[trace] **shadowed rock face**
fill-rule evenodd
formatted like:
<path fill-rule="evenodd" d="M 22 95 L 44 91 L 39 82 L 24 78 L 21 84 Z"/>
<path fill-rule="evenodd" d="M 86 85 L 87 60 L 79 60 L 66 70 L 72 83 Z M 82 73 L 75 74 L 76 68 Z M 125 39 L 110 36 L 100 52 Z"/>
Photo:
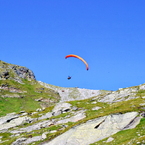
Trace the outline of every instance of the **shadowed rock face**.
<path fill-rule="evenodd" d="M 7 63 L 6 63 L 2 61 L 0 61 L 0 80 L 5 80 L 9 79 L 17 81 L 17 82 L 21 82 L 21 78 L 31 80 L 35 80 L 35 76 L 33 72 L 27 68 L 25 67 L 20 66 Z"/>
<path fill-rule="evenodd" d="M 33 72 L 27 68 L 24 67 L 18 68 L 15 66 L 14 65 L 13 69 L 17 75 L 21 78 L 25 78 L 24 79 L 28 78 L 36 80 L 35 79 L 35 77 Z"/>

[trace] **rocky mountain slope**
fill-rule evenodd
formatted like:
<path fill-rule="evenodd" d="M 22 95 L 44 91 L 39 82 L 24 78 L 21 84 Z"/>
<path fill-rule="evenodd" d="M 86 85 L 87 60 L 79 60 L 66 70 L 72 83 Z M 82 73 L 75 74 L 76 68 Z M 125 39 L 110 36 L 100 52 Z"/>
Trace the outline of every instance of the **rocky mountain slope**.
<path fill-rule="evenodd" d="M 10 64 L 0 61 L 0 144 L 5 145 L 25 145 L 29 144 L 44 145 L 102 145 L 128 145 L 145 144 L 145 84 L 128 88 L 122 88 L 116 91 L 94 90 L 75 88 L 68 88 L 60 87 L 44 83 L 36 80 L 32 71 L 27 68 L 16 65 Z"/>

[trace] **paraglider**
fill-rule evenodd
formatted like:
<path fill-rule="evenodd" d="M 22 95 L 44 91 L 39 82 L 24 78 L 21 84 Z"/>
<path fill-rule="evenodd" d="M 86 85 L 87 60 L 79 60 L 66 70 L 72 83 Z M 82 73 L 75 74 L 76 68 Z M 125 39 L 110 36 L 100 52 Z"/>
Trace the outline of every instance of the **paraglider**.
<path fill-rule="evenodd" d="M 86 68 L 86 70 L 89 70 L 89 67 L 87 62 L 81 57 L 77 55 L 73 54 L 68 54 L 70 55 L 66 55 L 65 58 L 66 59 L 70 57 L 78 58 L 79 59 L 85 64 Z M 71 78 L 71 76 L 67 76 L 69 77 L 66 79 L 70 80 Z"/>
<path fill-rule="evenodd" d="M 70 57 L 74 57 L 80 59 L 86 66 L 86 70 L 89 70 L 89 67 L 87 62 L 81 57 L 77 55 L 71 54 L 68 55 L 67 56 L 66 54 L 65 59 Z"/>

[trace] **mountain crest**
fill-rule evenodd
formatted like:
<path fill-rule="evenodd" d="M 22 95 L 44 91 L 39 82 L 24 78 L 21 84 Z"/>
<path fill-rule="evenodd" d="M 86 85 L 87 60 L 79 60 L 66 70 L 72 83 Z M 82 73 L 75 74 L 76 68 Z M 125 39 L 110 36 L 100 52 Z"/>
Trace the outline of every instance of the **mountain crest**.
<path fill-rule="evenodd" d="M 0 80 L 5 80 L 9 79 L 10 80 L 14 80 L 20 83 L 22 83 L 22 79 L 35 80 L 35 76 L 33 72 L 29 69 L 25 67 L 20 66 L 8 63 L 5 62 L 0 60 Z"/>

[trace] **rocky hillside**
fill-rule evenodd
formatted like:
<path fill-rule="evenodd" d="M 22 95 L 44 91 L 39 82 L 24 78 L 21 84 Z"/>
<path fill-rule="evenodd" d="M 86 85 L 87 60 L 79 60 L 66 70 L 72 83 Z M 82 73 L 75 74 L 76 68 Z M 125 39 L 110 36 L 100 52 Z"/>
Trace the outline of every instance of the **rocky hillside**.
<path fill-rule="evenodd" d="M 35 77 L 33 72 L 32 71 L 25 67 L 20 66 L 7 63 L 4 62 L 0 60 L 0 80 L 14 80 L 20 83 L 22 83 L 22 79 L 33 80 L 35 80 Z"/>
<path fill-rule="evenodd" d="M 10 64 L 0 61 L 0 144 L 5 145 L 28 145 L 26 144 L 41 145 L 98 145 L 127 145 L 145 144 L 145 84 L 128 88 L 122 88 L 116 91 L 92 90 L 76 88 L 68 88 L 60 87 L 44 83 L 36 80 L 32 71 L 25 67 Z"/>

